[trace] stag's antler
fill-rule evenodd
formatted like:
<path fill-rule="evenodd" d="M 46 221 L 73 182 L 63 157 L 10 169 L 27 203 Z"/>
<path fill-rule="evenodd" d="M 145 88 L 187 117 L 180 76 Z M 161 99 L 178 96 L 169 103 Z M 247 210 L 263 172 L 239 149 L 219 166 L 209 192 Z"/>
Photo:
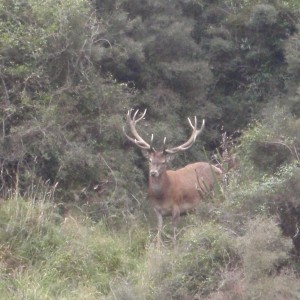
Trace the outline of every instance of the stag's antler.
<path fill-rule="evenodd" d="M 132 137 L 131 137 L 125 132 L 125 128 L 123 127 L 124 134 L 130 141 L 134 143 L 139 147 L 146 150 L 151 151 L 155 151 L 152 146 L 153 138 L 153 134 L 151 138 L 151 143 L 149 144 L 140 136 L 136 129 L 136 124 L 144 118 L 147 111 L 146 108 L 143 113 L 137 118 L 139 110 L 135 111 L 132 116 L 133 109 L 130 109 L 127 114 L 127 122 L 131 131 Z M 195 119 L 194 126 L 189 117 L 188 119 L 189 123 L 192 128 L 192 133 L 190 137 L 186 142 L 179 146 L 168 149 L 166 148 L 162 151 L 167 154 L 173 154 L 180 151 L 184 151 L 190 148 L 194 143 L 197 137 L 197 136 L 201 134 L 204 128 L 205 124 L 205 120 L 203 120 L 201 128 L 197 130 L 197 119 L 195 115 Z M 165 148 L 165 143 L 166 137 L 164 140 L 164 146 Z"/>
<path fill-rule="evenodd" d="M 133 109 L 130 109 L 127 114 L 127 122 L 130 128 L 132 134 L 134 138 L 131 137 L 125 132 L 125 128 L 123 126 L 123 131 L 125 135 L 128 139 L 134 143 L 139 147 L 143 149 L 151 151 L 153 150 L 152 143 L 153 139 L 153 135 L 152 134 L 151 140 L 151 144 L 148 144 L 138 133 L 136 129 L 136 125 L 139 121 L 143 119 L 147 111 L 147 109 L 144 110 L 144 111 L 138 119 L 137 120 L 137 116 L 139 112 L 139 110 L 136 110 L 132 117 L 131 117 Z"/>
<path fill-rule="evenodd" d="M 197 137 L 197 136 L 201 134 L 204 128 L 205 124 L 205 120 L 203 119 L 201 128 L 199 129 L 197 129 L 197 119 L 195 115 L 195 121 L 194 126 L 192 123 L 189 117 L 188 119 L 189 123 L 193 130 L 192 129 L 192 133 L 189 139 L 184 143 L 179 146 L 168 149 L 164 149 L 164 152 L 169 154 L 173 154 L 180 151 L 184 151 L 190 148 L 194 143 Z"/>

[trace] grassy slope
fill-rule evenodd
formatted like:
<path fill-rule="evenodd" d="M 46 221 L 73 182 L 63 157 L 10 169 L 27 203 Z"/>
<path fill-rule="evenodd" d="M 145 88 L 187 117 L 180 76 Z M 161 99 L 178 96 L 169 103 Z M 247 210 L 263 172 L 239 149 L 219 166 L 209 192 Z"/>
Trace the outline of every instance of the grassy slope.
<path fill-rule="evenodd" d="M 1 240 L 0 256 L 1 260 L 1 275 L 0 292 L 2 299 L 74 299 L 97 299 L 101 296 L 106 295 L 111 291 L 111 287 L 118 278 L 127 278 L 138 266 L 140 253 L 139 252 L 138 237 L 133 244 L 128 237 L 115 234 L 113 231 L 108 231 L 103 224 L 96 224 L 82 214 L 78 213 L 74 217 L 70 215 L 64 219 L 58 214 L 57 206 L 46 199 L 24 199 L 17 195 L 14 196 L 1 204 L 0 216 L 1 222 L 0 236 Z"/>
<path fill-rule="evenodd" d="M 228 201 L 217 204 L 216 200 L 213 207 L 207 203 L 203 204 L 197 216 L 191 215 L 182 220 L 182 227 L 178 243 L 174 249 L 165 237 L 165 247 L 159 250 L 155 248 L 153 237 L 146 228 L 144 221 L 124 219 L 123 229 L 110 227 L 103 223 L 95 223 L 81 211 L 73 209 L 67 216 L 62 217 L 54 200 L 53 190 L 43 186 L 39 192 L 36 191 L 25 197 L 15 194 L 0 204 L 0 257 L 1 269 L 0 294 L 2 299 L 190 299 L 197 294 L 202 299 L 251 299 L 262 294 L 266 295 L 266 299 L 274 299 L 274 292 L 283 296 L 276 299 L 300 299 L 298 280 L 290 263 L 291 241 L 283 237 L 273 220 L 263 216 L 257 217 L 249 222 L 241 222 L 240 228 L 234 228 L 238 223 L 238 214 Z"/>

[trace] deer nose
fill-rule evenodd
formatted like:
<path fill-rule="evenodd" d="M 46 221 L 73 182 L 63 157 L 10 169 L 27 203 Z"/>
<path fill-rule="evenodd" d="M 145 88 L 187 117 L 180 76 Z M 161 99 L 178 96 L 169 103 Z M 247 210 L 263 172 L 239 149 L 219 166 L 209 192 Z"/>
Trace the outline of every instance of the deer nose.
<path fill-rule="evenodd" d="M 150 176 L 155 177 L 157 177 L 159 174 L 157 170 L 151 170 L 150 172 Z"/>

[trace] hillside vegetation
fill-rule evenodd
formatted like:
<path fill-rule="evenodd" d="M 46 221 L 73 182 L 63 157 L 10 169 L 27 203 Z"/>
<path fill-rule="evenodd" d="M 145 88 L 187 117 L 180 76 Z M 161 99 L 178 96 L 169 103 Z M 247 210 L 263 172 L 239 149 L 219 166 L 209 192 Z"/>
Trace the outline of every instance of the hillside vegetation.
<path fill-rule="evenodd" d="M 0 109 L 1 123 L 0 148 L 0 299 L 205 299 L 209 300 L 238 299 L 300 299 L 300 85 L 300 6 L 297 0 L 253 0 L 249 1 L 167 0 L 46 0 L 42 3 L 36 0 L 0 0 Z M 140 150 L 127 141 L 123 133 L 127 111 L 132 108 L 148 111 L 139 129 L 147 140 L 153 132 L 155 147 L 161 148 L 164 136 L 169 145 L 175 146 L 185 140 L 189 133 L 187 117 L 196 115 L 199 120 L 206 118 L 205 130 L 192 148 L 174 158 L 170 167 L 174 168 L 196 161 L 209 161 L 223 168 L 224 177 L 213 193 L 207 196 L 195 214 L 181 217 L 177 244 L 172 244 L 170 220 L 166 218 L 161 249 L 156 248 L 156 218 L 147 200 L 147 164 Z"/>

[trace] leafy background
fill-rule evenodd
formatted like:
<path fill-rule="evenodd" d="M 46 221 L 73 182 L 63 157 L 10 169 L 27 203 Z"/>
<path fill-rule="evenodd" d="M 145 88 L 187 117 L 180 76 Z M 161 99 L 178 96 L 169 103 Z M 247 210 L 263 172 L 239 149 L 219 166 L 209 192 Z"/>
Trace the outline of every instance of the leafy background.
<path fill-rule="evenodd" d="M 0 151 L 0 288 L 3 299 L 294 299 L 300 299 L 299 280 L 299 213 L 300 83 L 299 1 L 270 1 L 142 0 L 81 0 L 71 1 L 45 0 L 42 5 L 38 0 L 0 0 L 0 112 L 1 118 Z M 122 130 L 129 108 L 147 109 L 147 117 L 139 129 L 147 139 L 154 133 L 156 147 L 160 146 L 165 135 L 170 146 L 183 142 L 189 134 L 187 116 L 207 119 L 205 132 L 190 150 L 176 157 L 171 167 L 175 168 L 193 161 L 206 160 L 221 164 L 226 175 L 218 190 L 201 204 L 197 213 L 182 219 L 178 243 L 174 249 L 169 240 L 170 228 L 166 219 L 164 249 L 155 249 L 155 219 L 146 199 L 147 167 L 141 152 L 125 140 Z M 230 164 L 224 158 L 227 151 L 231 160 L 238 161 L 238 168 L 229 170 Z M 225 131 L 228 138 L 225 146 L 223 140 Z"/>

